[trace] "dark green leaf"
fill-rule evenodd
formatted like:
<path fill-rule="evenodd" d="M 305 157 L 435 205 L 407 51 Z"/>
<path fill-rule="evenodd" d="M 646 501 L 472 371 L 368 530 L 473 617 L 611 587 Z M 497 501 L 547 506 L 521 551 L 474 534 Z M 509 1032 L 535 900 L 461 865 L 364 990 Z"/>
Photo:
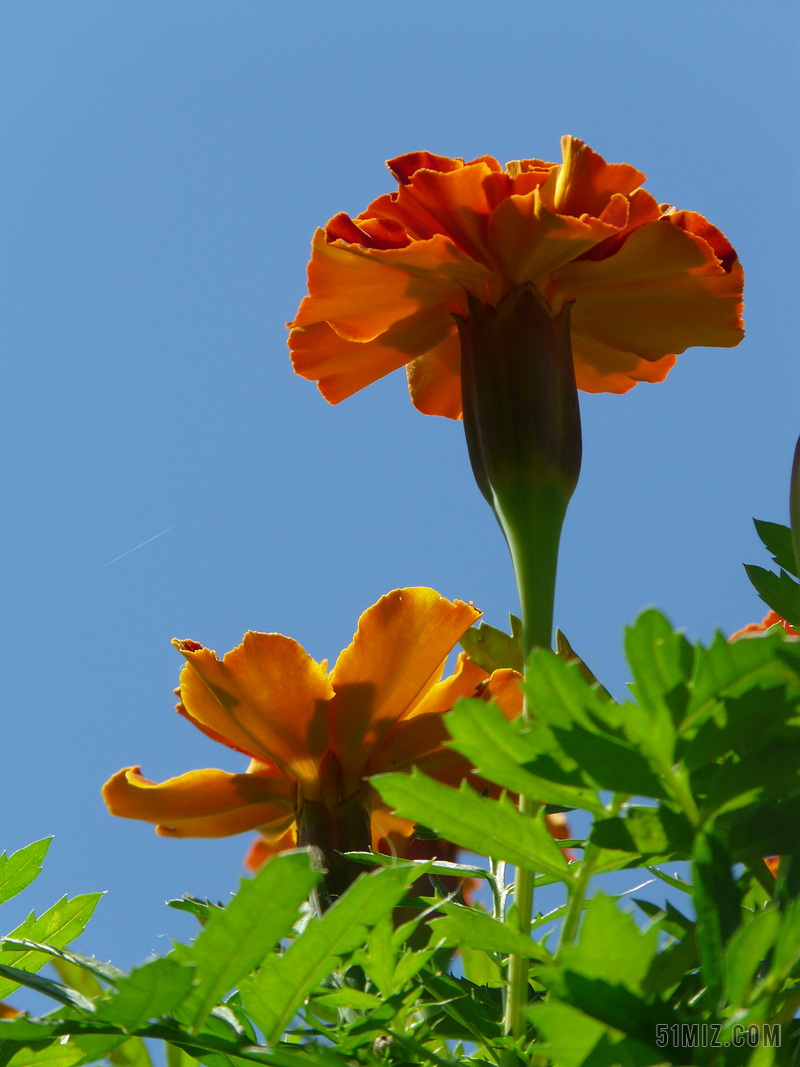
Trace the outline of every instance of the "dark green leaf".
<path fill-rule="evenodd" d="M 800 784 L 800 741 L 791 742 L 783 740 L 737 761 L 730 761 L 720 768 L 711 781 L 703 807 L 703 814 L 707 816 L 714 812 L 722 812 L 749 804 L 789 795 L 795 792 Z"/>
<path fill-rule="evenodd" d="M 738 1008 L 744 1005 L 750 991 L 754 974 L 774 942 L 780 925 L 780 913 L 777 908 L 770 907 L 755 914 L 751 920 L 738 928 L 729 940 L 725 953 L 725 979 L 726 999 L 729 1006 Z"/>
<path fill-rule="evenodd" d="M 716 1011 L 721 1001 L 724 979 L 724 947 L 740 922 L 740 891 L 732 875 L 730 857 L 717 839 L 699 832 L 695 840 L 693 865 L 694 903 L 697 915 L 696 929 L 700 959 L 707 990 L 708 1003 L 711 1010 Z"/>
<path fill-rule="evenodd" d="M 615 818 L 595 821 L 590 840 L 604 848 L 640 853 L 646 855 L 688 858 L 691 852 L 694 833 L 692 826 L 684 816 L 676 814 L 662 805 L 657 808 L 635 807 L 630 809 L 626 818 Z"/>
<path fill-rule="evenodd" d="M 789 527 L 779 524 L 762 520 L 754 519 L 754 524 L 759 537 L 772 556 L 775 563 L 784 570 L 800 579 L 792 541 L 792 533 Z"/>
<path fill-rule="evenodd" d="M 240 982 L 240 990 L 246 1010 L 261 1030 L 269 1044 L 277 1041 L 304 999 L 334 967 L 336 959 L 360 946 L 366 938 L 367 931 L 392 911 L 405 894 L 407 886 L 413 879 L 417 869 L 395 868 L 376 871 L 357 880 L 325 914 L 321 920 L 312 919 L 282 956 L 270 956 L 263 960 L 259 973 Z"/>
<path fill-rule="evenodd" d="M 491 877 L 490 872 L 483 868 L 434 858 L 430 860 L 408 860 L 371 851 L 369 852 L 354 852 L 342 853 L 348 858 L 361 865 L 373 868 L 377 866 L 386 867 L 418 866 L 424 868 L 423 873 L 427 873 L 442 877 L 464 877 L 486 879 Z"/>
<path fill-rule="evenodd" d="M 525 731 L 523 724 L 509 722 L 497 706 L 475 699 L 461 700 L 446 717 L 446 725 L 453 739 L 452 747 L 468 758 L 483 777 L 505 788 L 540 802 L 575 808 L 579 807 L 601 815 L 605 810 L 595 791 L 591 789 L 560 784 L 533 774 L 528 768 L 534 764 L 528 762 L 538 754 L 529 743 L 529 732 Z"/>
<path fill-rule="evenodd" d="M 97 1017 L 131 1032 L 144 1025 L 148 1020 L 172 1013 L 186 999 L 192 986 L 194 975 L 193 968 L 186 967 L 169 958 L 154 960 L 132 971 L 129 977 L 117 980 L 117 993 L 98 1004 Z"/>
<path fill-rule="evenodd" d="M 778 800 L 761 804 L 718 817 L 715 824 L 719 835 L 726 835 L 731 858 L 736 862 L 750 862 L 772 855 L 787 855 L 794 852 L 800 842 L 800 795 L 783 800 Z"/>
<path fill-rule="evenodd" d="M 127 1039 L 118 1046 L 107 1056 L 114 1067 L 153 1067 L 151 1058 L 144 1042 L 140 1037 L 132 1037 Z"/>
<path fill-rule="evenodd" d="M 775 611 L 795 628 L 800 627 L 800 586 L 783 569 L 778 575 L 761 567 L 753 565 L 744 565 L 747 575 L 764 603 Z"/>
<path fill-rule="evenodd" d="M 537 818 L 521 815 L 506 797 L 496 801 L 482 798 L 465 783 L 457 790 L 431 779 L 414 768 L 412 775 L 392 774 L 373 777 L 371 781 L 388 805 L 404 817 L 419 821 L 424 817 L 443 837 L 475 852 L 511 862 L 526 869 L 544 873 L 566 882 L 572 880 L 566 860 L 547 828 L 543 813 Z"/>
<path fill-rule="evenodd" d="M 484 622 L 470 628 L 462 637 L 459 642 L 471 661 L 489 673 L 502 668 L 511 668 L 522 674 L 524 666 L 521 625 L 515 617 L 511 615 L 512 636 Z"/>
<path fill-rule="evenodd" d="M 12 967 L 0 963 L 0 975 L 11 981 L 15 988 L 19 985 L 23 985 L 62 1003 L 74 1006 L 83 1011 L 91 1012 L 95 1011 L 93 1002 L 78 992 L 62 984 L 32 973 Z"/>
<path fill-rule="evenodd" d="M 756 680 L 754 686 L 737 697 L 726 697 L 717 707 L 714 714 L 704 721 L 690 742 L 681 748 L 683 763 L 692 771 L 708 768 L 711 763 L 731 752 L 745 757 L 777 739 L 796 741 L 800 733 L 796 725 L 790 725 L 789 721 L 797 715 L 797 697 L 790 697 L 785 685 L 779 684 L 766 688 Z M 735 644 L 757 644 L 757 640 L 747 640 Z"/>
<path fill-rule="evenodd" d="M 212 1008 L 243 976 L 252 972 L 264 958 L 291 930 L 298 917 L 299 909 L 319 880 L 321 872 L 310 870 L 307 852 L 294 852 L 275 857 L 266 864 L 254 879 L 243 880 L 239 892 L 224 910 L 214 911 L 192 947 L 189 958 L 196 966 L 197 987 L 185 1008 L 195 1032 Z"/>
<path fill-rule="evenodd" d="M 47 838 L 31 844 L 19 850 L 8 857 L 4 851 L 0 857 L 0 904 L 14 897 L 35 879 L 41 871 L 41 865 L 50 845 L 52 838 Z"/>
<path fill-rule="evenodd" d="M 475 949 L 506 955 L 513 953 L 542 961 L 549 959 L 551 955 L 531 938 L 516 931 L 510 924 L 500 922 L 487 914 L 473 909 L 456 905 L 445 905 L 442 910 L 446 913 L 445 917 L 436 919 L 429 923 L 434 939 L 444 938 L 446 944 L 456 946 L 467 945 Z"/>
<path fill-rule="evenodd" d="M 553 727 L 553 732 L 563 748 L 601 788 L 629 795 L 647 796 L 657 799 L 666 799 L 668 795 L 663 782 L 653 770 L 647 759 L 634 744 L 607 734 L 601 734 L 576 725 L 570 731 Z"/>
<path fill-rule="evenodd" d="M 33 913 L 8 937 L 46 943 L 50 946 L 62 948 L 81 934 L 102 894 L 85 894 L 69 900 L 65 897 L 36 920 Z M 9 965 L 28 972 L 38 971 L 49 959 L 49 954 L 32 950 L 22 950 L 18 952 L 2 952 L 2 959 Z M 17 987 L 17 983 L 3 977 L 0 981 L 0 1000 Z"/>
<path fill-rule="evenodd" d="M 664 1062 L 663 1054 L 627 1036 L 621 1037 L 602 1023 L 567 1004 L 556 1000 L 535 1004 L 527 1012 L 537 1028 L 547 1040 L 546 1052 L 550 1061 L 561 1067 L 608 1067 L 623 1063 L 628 1067 L 643 1067 Z"/>
<path fill-rule="evenodd" d="M 613 699 L 608 691 L 598 680 L 592 671 L 574 650 L 566 637 L 561 630 L 556 629 L 556 654 L 558 658 L 569 664 L 576 664 L 584 680 L 591 686 L 595 686 L 605 699 L 612 701 Z"/>

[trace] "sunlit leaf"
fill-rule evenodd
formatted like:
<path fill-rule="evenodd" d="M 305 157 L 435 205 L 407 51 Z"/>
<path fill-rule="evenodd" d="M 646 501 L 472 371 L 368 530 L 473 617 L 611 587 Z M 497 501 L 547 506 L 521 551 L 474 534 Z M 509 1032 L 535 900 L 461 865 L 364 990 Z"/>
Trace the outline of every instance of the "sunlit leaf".
<path fill-rule="evenodd" d="M 0 856 L 0 904 L 14 897 L 35 879 L 41 871 L 41 864 L 47 852 L 52 839 L 47 838 L 28 845 L 9 856 L 4 852 Z"/>

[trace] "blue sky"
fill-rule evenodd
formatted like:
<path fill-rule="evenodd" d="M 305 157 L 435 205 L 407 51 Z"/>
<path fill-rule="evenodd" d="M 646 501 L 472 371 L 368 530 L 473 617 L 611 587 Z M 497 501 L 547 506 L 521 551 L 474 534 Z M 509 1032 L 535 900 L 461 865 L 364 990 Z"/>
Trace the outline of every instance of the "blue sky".
<path fill-rule="evenodd" d="M 747 338 L 737 350 L 689 350 L 665 383 L 618 396 L 582 397 L 585 465 L 564 532 L 555 621 L 610 689 L 623 690 L 622 625 L 655 603 L 692 637 L 733 630 L 764 614 L 740 564 L 766 561 L 752 530 L 751 516 L 786 522 L 788 469 L 798 429 L 797 5 L 791 2 L 597 3 L 357 2 L 53 2 L 6 0 L 2 7 L 2 457 L 3 739 L 0 764 L 5 849 L 54 833 L 47 871 L 26 897 L 3 908 L 4 927 L 66 893 L 108 889 L 82 946 L 123 966 L 169 948 L 167 936 L 188 937 L 192 922 L 162 905 L 183 891 L 223 898 L 236 886 L 249 836 L 213 842 L 158 839 L 146 824 L 111 819 L 100 800 L 100 785 L 119 767 L 136 763 L 158 780 L 201 766 L 243 770 L 245 760 L 202 737 L 172 711 L 181 659 L 169 639 L 191 637 L 223 654 L 250 628 L 290 634 L 317 658 L 334 658 L 350 640 L 360 612 L 395 586 L 429 584 L 450 598 L 472 599 L 497 626 L 516 608 L 511 567 L 499 532 L 471 477 L 461 426 L 414 411 L 400 372 L 333 409 L 290 369 L 284 328 L 303 293 L 312 230 L 341 209 L 355 214 L 392 185 L 383 160 L 420 147 L 448 155 L 557 158 L 562 133 L 580 136 L 609 160 L 639 166 L 657 199 L 702 212 L 731 238 L 745 266 Z"/>

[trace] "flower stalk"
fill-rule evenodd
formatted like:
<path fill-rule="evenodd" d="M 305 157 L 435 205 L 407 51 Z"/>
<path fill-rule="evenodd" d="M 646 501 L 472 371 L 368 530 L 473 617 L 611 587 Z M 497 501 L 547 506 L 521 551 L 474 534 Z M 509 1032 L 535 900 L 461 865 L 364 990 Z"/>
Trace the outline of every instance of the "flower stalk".
<path fill-rule="evenodd" d="M 580 414 L 571 345 L 569 303 L 556 315 L 534 285 L 528 282 L 511 290 L 495 308 L 468 295 L 469 315 L 456 317 L 461 341 L 462 402 L 466 440 L 474 475 L 502 530 L 512 558 L 520 601 L 525 661 L 533 648 L 551 648 L 558 551 L 564 518 L 579 477 L 582 452 Z M 524 1009 L 528 998 L 528 960 L 515 954 L 509 960 L 504 1027 L 507 1034 L 520 1039 L 525 1033 Z M 520 932 L 530 934 L 535 873 L 518 869 L 515 884 L 515 909 Z M 539 805 L 525 797 L 520 798 L 520 812 L 532 816 Z M 523 706 L 523 719 L 531 716 L 526 699 Z"/>

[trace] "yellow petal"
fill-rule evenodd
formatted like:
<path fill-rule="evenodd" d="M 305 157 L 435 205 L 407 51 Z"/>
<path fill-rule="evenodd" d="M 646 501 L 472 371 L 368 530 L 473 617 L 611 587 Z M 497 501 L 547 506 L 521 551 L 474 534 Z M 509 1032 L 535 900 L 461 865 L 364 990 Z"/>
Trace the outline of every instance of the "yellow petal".
<path fill-rule="evenodd" d="M 488 700 L 494 700 L 506 718 L 512 721 L 522 715 L 523 695 L 521 687 L 522 677 L 519 673 L 511 669 L 504 668 L 493 672 L 486 687 L 481 692 L 482 699 Z"/>
<path fill-rule="evenodd" d="M 423 715 L 434 714 L 442 715 L 451 710 L 460 698 L 474 696 L 478 687 L 488 680 L 490 675 L 470 660 L 463 650 L 458 656 L 455 669 L 452 675 L 433 686 L 405 718 L 410 719 Z"/>
<path fill-rule="evenodd" d="M 249 631 L 242 644 L 219 660 L 212 650 L 196 647 L 194 642 L 173 642 L 188 661 L 181 675 L 180 697 L 188 717 L 226 739 L 235 747 L 265 761 L 273 761 L 294 777 L 306 783 L 311 790 L 315 787 L 319 763 L 327 747 L 328 702 L 333 697 L 333 690 L 325 672 L 295 641 L 280 634 L 265 634 Z"/>
<path fill-rule="evenodd" d="M 370 753 L 393 724 L 410 713 L 425 694 L 440 678 L 445 659 L 461 636 L 481 614 L 471 605 L 459 601 L 451 602 L 427 587 L 394 590 L 362 614 L 353 642 L 339 657 L 330 678 L 337 694 L 331 708 L 331 746 L 343 767 L 345 796 L 357 789 Z"/>
<path fill-rule="evenodd" d="M 120 770 L 103 786 L 103 797 L 112 815 L 140 820 L 156 824 L 156 832 L 162 836 L 210 838 L 228 836 L 261 827 L 282 828 L 294 819 L 294 806 L 288 783 L 281 775 L 233 774 L 213 769 L 194 771 L 158 784 L 143 777 L 138 766 Z"/>

